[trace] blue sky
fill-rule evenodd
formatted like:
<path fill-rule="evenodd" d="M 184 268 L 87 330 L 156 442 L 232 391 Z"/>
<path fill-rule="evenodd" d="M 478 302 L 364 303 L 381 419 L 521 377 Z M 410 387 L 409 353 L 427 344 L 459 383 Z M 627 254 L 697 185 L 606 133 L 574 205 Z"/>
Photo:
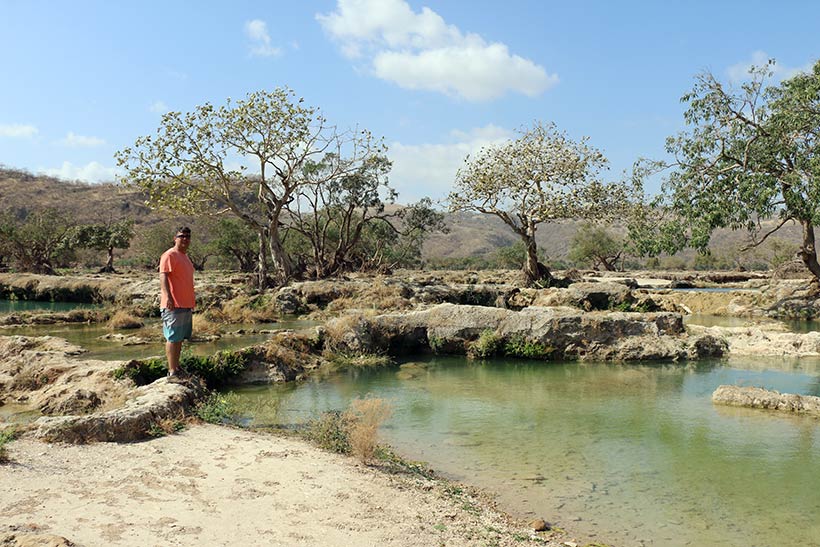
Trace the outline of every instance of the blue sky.
<path fill-rule="evenodd" d="M 444 198 L 465 155 L 499 140 L 514 137 L 516 130 L 537 120 L 553 121 L 575 139 L 585 136 L 611 160 L 607 178 L 617 178 L 639 157 L 663 158 L 664 139 L 683 128 L 681 96 L 691 88 L 696 74 L 707 69 L 726 81 L 738 81 L 749 64 L 775 58 L 779 78 L 809 67 L 820 55 L 820 3 L 809 1 L 596 1 L 557 2 L 544 0 L 470 1 L 363 0 L 293 1 L 74 1 L 0 0 L 0 65 L 4 77 L 0 89 L 0 163 L 73 180 L 102 181 L 115 178 L 114 152 L 157 130 L 163 111 L 188 111 L 207 101 L 221 105 L 227 97 L 239 98 L 252 91 L 287 85 L 339 127 L 361 126 L 384 138 L 394 165 L 391 180 L 405 203 L 426 196 Z"/>

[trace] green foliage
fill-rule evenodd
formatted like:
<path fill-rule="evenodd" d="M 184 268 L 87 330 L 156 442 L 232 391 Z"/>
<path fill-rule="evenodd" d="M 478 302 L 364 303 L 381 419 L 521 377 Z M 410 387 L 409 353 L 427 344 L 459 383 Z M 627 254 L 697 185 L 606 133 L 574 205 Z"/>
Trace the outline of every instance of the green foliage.
<path fill-rule="evenodd" d="M 68 264 L 72 256 L 73 248 L 70 235 L 75 223 L 67 215 L 53 208 L 41 210 L 32 210 L 6 211 L 0 214 L 0 255 L 8 258 L 12 266 L 21 271 L 43 274 L 55 274 L 55 268 Z"/>
<path fill-rule="evenodd" d="M 207 102 L 188 113 L 170 112 L 164 115 L 156 135 L 137 138 L 133 147 L 128 147 L 116 153 L 117 164 L 126 170 L 125 182 L 145 192 L 150 206 L 166 208 L 186 214 L 228 212 L 244 224 L 250 232 L 260 236 L 264 252 L 257 254 L 260 289 L 267 282 L 268 258 L 272 261 L 276 278 L 284 283 L 294 272 L 294 264 L 284 248 L 281 227 L 288 222 L 287 204 L 295 204 L 302 190 L 312 185 L 318 188 L 334 184 L 344 184 L 384 158 L 385 145 L 366 131 L 340 131 L 328 124 L 317 108 L 306 106 L 289 88 L 278 88 L 271 91 L 256 91 L 235 102 L 228 99 L 225 105 L 216 107 Z M 243 166 L 238 169 L 229 169 L 225 164 L 234 163 L 237 157 L 253 162 L 255 173 Z"/>
<path fill-rule="evenodd" d="M 258 256 L 258 234 L 236 219 L 232 218 L 221 218 L 212 225 L 210 232 L 212 239 L 208 244 L 216 257 L 221 260 L 233 262 L 241 272 L 253 272 Z"/>
<path fill-rule="evenodd" d="M 751 69 L 748 80 L 737 89 L 721 83 L 710 72 L 699 75 L 692 90 L 681 98 L 689 107 L 684 116 L 689 127 L 686 131 L 667 140 L 667 150 L 678 160 L 665 185 L 666 197 L 665 207 L 675 212 L 675 217 L 654 225 L 657 233 L 680 230 L 686 245 L 701 250 L 706 249 L 715 228 L 746 229 L 756 245 L 791 220 L 795 221 L 804 229 L 800 255 L 815 277 L 820 277 L 814 241 L 814 228 L 820 221 L 820 157 L 817 153 L 817 134 L 820 127 L 820 62 L 815 63 L 810 73 L 802 73 L 777 85 L 770 83 L 773 60 L 768 65 Z M 763 229 L 761 219 L 778 218 L 775 228 Z M 669 253 L 677 250 L 667 242 L 658 246 Z"/>
<path fill-rule="evenodd" d="M 251 348 L 238 351 L 221 351 L 209 356 L 196 356 L 184 351 L 180 358 L 180 367 L 190 374 L 194 374 L 204 379 L 209 388 L 216 388 L 224 385 L 228 380 L 241 373 L 254 353 Z M 126 377 L 130 378 L 138 385 L 146 385 L 167 375 L 167 360 L 160 358 L 152 358 L 132 361 L 114 371 L 113 376 L 118 379 Z"/>
<path fill-rule="evenodd" d="M 113 272 L 113 249 L 127 249 L 134 235 L 133 220 L 127 219 L 118 221 L 101 224 L 89 224 L 76 226 L 68 233 L 69 244 L 73 248 L 84 248 L 108 252 L 108 258 L 104 270 Z"/>
<path fill-rule="evenodd" d="M 504 353 L 508 356 L 532 359 L 550 359 L 554 353 L 555 349 L 537 342 L 531 341 L 521 335 L 514 335 L 505 341 L 503 347 Z"/>
<path fill-rule="evenodd" d="M 302 431 L 303 436 L 321 448 L 333 452 L 343 454 L 351 454 L 351 445 L 349 437 L 349 417 L 343 413 L 338 411 L 331 411 L 323 413 L 318 417 L 311 420 L 307 423 L 306 428 Z"/>
<path fill-rule="evenodd" d="M 586 137 L 576 143 L 552 124 L 536 123 L 533 127 L 522 132 L 518 139 L 483 149 L 476 156 L 468 158 L 456 177 L 456 188 L 449 196 L 450 210 L 472 212 L 495 215 L 507 224 L 521 239 L 525 246 L 527 259 L 524 268 L 531 282 L 550 276 L 538 263 L 535 236 L 538 225 L 565 219 L 601 219 L 619 215 L 625 209 L 631 189 L 624 183 L 605 184 L 598 180 L 598 172 L 606 167 L 607 161 L 601 152 L 588 145 Z"/>
<path fill-rule="evenodd" d="M 323 355 L 330 362 L 334 369 L 363 368 L 377 368 L 391 365 L 394 362 L 390 356 L 381 354 L 371 354 L 367 353 L 361 354 L 337 353 Z"/>
<path fill-rule="evenodd" d="M 434 336 L 430 336 L 428 339 L 428 344 L 430 348 L 433 353 L 442 353 L 446 345 L 446 339 Z"/>
<path fill-rule="evenodd" d="M 241 373 L 245 368 L 249 360 L 254 354 L 253 349 L 245 349 L 238 351 L 221 351 L 209 356 L 196 356 L 189 354 L 183 354 L 180 359 L 180 366 L 188 372 L 199 376 L 205 380 L 208 387 L 213 388 L 222 386 L 230 379 Z"/>
<path fill-rule="evenodd" d="M 490 358 L 500 353 L 503 347 L 503 337 L 490 330 L 485 330 L 480 334 L 479 338 L 469 344 L 467 351 L 467 357 L 471 359 L 483 359 Z"/>
<path fill-rule="evenodd" d="M 614 271 L 618 269 L 617 263 L 624 253 L 626 244 L 621 238 L 614 236 L 604 227 L 587 221 L 580 227 L 572 239 L 568 255 L 569 259 L 580 265 L 590 265 L 596 269 L 600 267 L 608 271 Z"/>
<path fill-rule="evenodd" d="M 6 463 L 10 461 L 10 458 L 8 454 L 7 445 L 11 442 L 17 438 L 17 434 L 16 430 L 12 429 L 7 429 L 9 430 L 0 431 L 0 464 Z"/>
<path fill-rule="evenodd" d="M 234 423 L 238 414 L 238 404 L 236 395 L 216 392 L 212 392 L 206 399 L 198 404 L 195 409 L 196 416 L 207 423 L 218 424 Z"/>

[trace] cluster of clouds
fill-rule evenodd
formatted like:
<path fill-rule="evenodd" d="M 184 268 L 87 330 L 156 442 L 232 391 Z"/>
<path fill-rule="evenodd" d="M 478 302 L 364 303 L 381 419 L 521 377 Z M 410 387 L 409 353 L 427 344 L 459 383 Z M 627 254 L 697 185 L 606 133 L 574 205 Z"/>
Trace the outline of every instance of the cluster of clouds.
<path fill-rule="evenodd" d="M 467 131 L 454 130 L 450 132 L 446 143 L 429 143 L 417 145 L 410 145 L 399 142 L 392 142 L 388 148 L 388 156 L 394 164 L 390 174 L 391 185 L 398 191 L 401 203 L 412 203 L 425 196 L 438 200 L 445 198 L 447 193 L 452 186 L 459 169 L 468 155 L 473 155 L 483 148 L 501 143 L 514 137 L 512 131 L 489 123 L 489 125 Z"/>
<path fill-rule="evenodd" d="M 454 25 L 447 24 L 440 15 L 426 7 L 417 13 L 403 0 L 338 0 L 336 11 L 315 16 L 326 32 L 339 45 L 344 56 L 352 60 L 364 63 L 371 74 L 406 89 L 433 91 L 475 102 L 497 99 L 511 91 L 534 97 L 558 83 L 558 76 L 547 72 L 543 67 L 530 60 L 511 53 L 505 44 L 496 42 L 490 43 L 477 34 L 463 32 Z"/>

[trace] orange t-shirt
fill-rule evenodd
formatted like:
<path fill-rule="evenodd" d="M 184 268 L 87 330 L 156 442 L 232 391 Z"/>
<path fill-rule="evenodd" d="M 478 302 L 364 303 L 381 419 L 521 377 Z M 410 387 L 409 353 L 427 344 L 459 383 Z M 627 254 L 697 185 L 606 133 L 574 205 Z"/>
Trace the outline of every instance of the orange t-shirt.
<path fill-rule="evenodd" d="M 161 256 L 159 268 L 160 273 L 166 273 L 171 294 L 176 308 L 195 308 L 194 281 L 194 266 L 186 254 L 171 248 Z M 168 300 L 164 292 L 161 296 L 160 308 L 167 308 Z"/>

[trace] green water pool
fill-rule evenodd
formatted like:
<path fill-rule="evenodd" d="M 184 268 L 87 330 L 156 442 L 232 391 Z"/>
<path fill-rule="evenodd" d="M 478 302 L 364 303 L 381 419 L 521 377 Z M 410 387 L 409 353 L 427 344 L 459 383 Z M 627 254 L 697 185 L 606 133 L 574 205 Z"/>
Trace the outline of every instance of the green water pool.
<path fill-rule="evenodd" d="M 246 387 L 236 391 L 241 402 L 256 413 L 248 421 L 253 425 L 293 424 L 319 412 L 344 409 L 353 398 L 373 396 L 389 400 L 395 412 L 381 433 L 405 457 L 424 461 L 453 478 L 493 490 L 507 510 L 521 517 L 540 516 L 587 538 L 620 546 L 741 546 L 820 545 L 820 422 L 812 418 L 788 416 L 764 411 L 713 406 L 710 395 L 719 384 L 755 385 L 795 393 L 820 395 L 820 362 L 816 360 L 740 360 L 626 365 L 516 361 L 469 362 L 462 358 L 436 358 L 386 369 L 352 371 L 291 386 Z"/>

